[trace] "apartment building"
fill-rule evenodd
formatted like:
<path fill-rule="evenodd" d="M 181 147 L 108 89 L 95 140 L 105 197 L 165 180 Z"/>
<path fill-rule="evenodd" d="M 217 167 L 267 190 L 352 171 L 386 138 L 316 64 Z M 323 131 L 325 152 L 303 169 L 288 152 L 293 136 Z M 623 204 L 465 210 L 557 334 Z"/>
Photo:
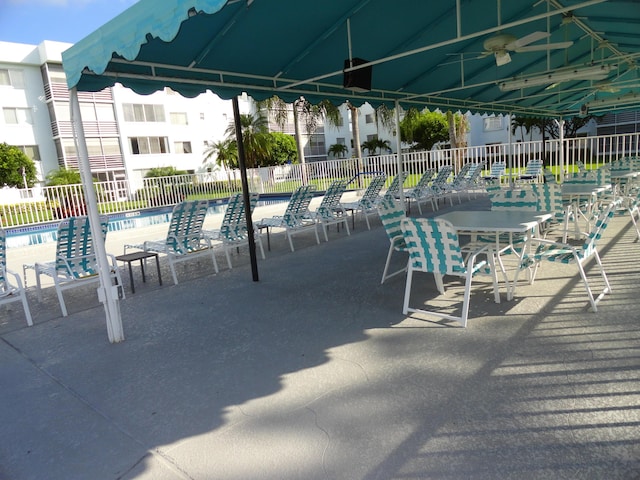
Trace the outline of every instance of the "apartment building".
<path fill-rule="evenodd" d="M 118 85 L 99 92 L 79 92 L 78 96 L 92 173 L 99 181 L 114 181 L 128 179 L 133 186 L 140 185 L 144 176 L 151 168 L 170 166 L 190 172 L 204 171 L 213 167 L 202 162 L 210 142 L 221 140 L 233 116 L 231 102 L 223 100 L 209 92 L 192 99 L 185 98 L 168 89 L 149 95 L 139 95 L 128 89 Z M 72 45 L 66 43 L 45 41 L 38 45 L 34 45 L 0 42 L 0 106 L 3 114 L 0 118 L 0 141 L 20 147 L 36 164 L 39 178 L 43 182 L 48 172 L 60 167 L 78 169 L 78 158 L 73 135 L 68 92 L 61 56 L 62 52 Z M 252 107 L 247 97 L 240 101 L 241 111 L 248 111 Z"/>

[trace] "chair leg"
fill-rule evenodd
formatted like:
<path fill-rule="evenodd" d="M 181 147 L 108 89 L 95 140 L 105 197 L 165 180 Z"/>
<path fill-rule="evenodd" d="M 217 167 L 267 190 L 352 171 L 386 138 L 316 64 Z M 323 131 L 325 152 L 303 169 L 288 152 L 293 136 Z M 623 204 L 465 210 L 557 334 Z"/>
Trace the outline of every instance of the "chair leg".
<path fill-rule="evenodd" d="M 443 275 L 441 274 L 434 273 L 434 277 L 436 285 L 437 288 L 440 294 L 444 294 L 445 292 L 444 284 L 443 279 Z"/>
<path fill-rule="evenodd" d="M 170 269 L 174 283 L 174 285 L 177 285 L 178 283 L 177 275 L 175 270 L 175 266 L 173 260 L 171 259 L 171 255 L 169 255 L 167 256 L 168 260 Z"/>
<path fill-rule="evenodd" d="M 604 296 L 606 294 L 611 292 L 611 288 L 599 256 L 596 250 L 594 254 L 603 279 L 605 283 L 605 287 L 601 293 L 595 299 L 594 297 L 585 272 L 582 263 L 576 259 L 576 263 L 584 285 L 588 295 L 592 310 L 594 313 L 597 312 L 597 304 Z"/>
<path fill-rule="evenodd" d="M 231 258 L 229 252 L 229 250 L 230 246 L 225 244 L 224 247 L 225 254 L 227 261 L 229 269 L 232 269 L 232 265 Z"/>
<path fill-rule="evenodd" d="M 391 258 L 394 249 L 392 244 L 390 244 L 390 245 L 383 272 L 381 282 L 381 284 L 384 284 L 384 282 L 387 277 L 387 273 Z"/>
<path fill-rule="evenodd" d="M 219 269 L 216 257 L 215 256 L 215 252 L 213 248 L 211 248 L 211 255 L 214 267 L 214 270 L 216 274 L 219 273 Z"/>
<path fill-rule="evenodd" d="M 350 236 L 350 230 L 348 224 L 348 219 L 346 213 L 341 217 L 343 218 L 343 222 L 345 226 L 345 230 L 346 230 L 348 236 Z"/>
<path fill-rule="evenodd" d="M 255 240 L 259 247 L 261 252 L 261 256 L 263 260 L 266 258 L 265 255 L 262 240 L 261 241 L 260 235 L 259 235 L 255 237 Z"/>
<path fill-rule="evenodd" d="M 468 273 L 465 280 L 465 288 L 462 309 L 460 320 L 459 320 L 463 327 L 467 326 L 468 313 L 469 311 L 470 295 L 472 280 L 472 274 L 470 269 L 468 269 Z"/>
<path fill-rule="evenodd" d="M 403 314 L 406 315 L 408 314 L 411 288 L 413 272 L 412 268 L 408 268 L 405 286 L 405 291 L 403 305 Z"/>
<path fill-rule="evenodd" d="M 60 306 L 61 308 L 63 318 L 64 317 L 68 316 L 68 312 L 66 306 L 63 296 L 62 291 L 58 282 L 54 279 L 55 287 Z"/>
<path fill-rule="evenodd" d="M 329 241 L 327 232 L 328 228 L 328 225 L 321 221 L 320 224 L 320 226 L 323 232 L 326 243 L 327 242 Z M 317 236 L 317 233 L 316 234 Z"/>

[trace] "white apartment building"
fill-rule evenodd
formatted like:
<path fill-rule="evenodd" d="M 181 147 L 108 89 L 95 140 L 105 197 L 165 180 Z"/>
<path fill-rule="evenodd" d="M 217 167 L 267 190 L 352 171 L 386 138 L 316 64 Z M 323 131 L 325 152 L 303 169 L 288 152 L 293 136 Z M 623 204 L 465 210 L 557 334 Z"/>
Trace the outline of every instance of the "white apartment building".
<path fill-rule="evenodd" d="M 231 102 L 223 100 L 209 92 L 192 99 L 185 98 L 168 89 L 147 96 L 139 95 L 124 87 L 117 85 L 99 92 L 79 92 L 79 100 L 92 174 L 101 181 L 129 180 L 132 186 L 140 186 L 145 173 L 151 168 L 169 166 L 192 172 L 205 171 L 212 166 L 203 163 L 207 142 L 223 140 L 226 129 L 233 118 Z M 36 46 L 16 43 L 0 42 L 0 106 L 3 114 L 0 118 L 0 141 L 20 147 L 36 164 L 39 178 L 43 182 L 47 173 L 60 167 L 78 169 L 78 160 L 73 135 L 69 103 L 69 94 L 60 54 L 72 44 L 45 41 Z M 250 112 L 251 104 L 246 97 L 240 101 L 241 112 Z"/>

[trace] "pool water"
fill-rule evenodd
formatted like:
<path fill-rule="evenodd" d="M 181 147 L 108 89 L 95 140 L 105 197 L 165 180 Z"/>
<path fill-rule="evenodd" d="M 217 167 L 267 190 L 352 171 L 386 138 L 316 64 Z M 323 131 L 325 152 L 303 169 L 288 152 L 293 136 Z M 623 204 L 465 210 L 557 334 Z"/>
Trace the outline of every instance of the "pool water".
<path fill-rule="evenodd" d="M 169 223 L 171 218 L 171 208 L 165 209 L 149 211 L 139 211 L 115 214 L 109 216 L 109 220 L 108 231 L 119 231 Z M 57 241 L 57 222 L 53 223 L 31 225 L 7 230 L 7 248 L 14 248 L 47 243 Z M 210 205 L 207 213 L 212 215 L 224 213 L 225 204 Z"/>

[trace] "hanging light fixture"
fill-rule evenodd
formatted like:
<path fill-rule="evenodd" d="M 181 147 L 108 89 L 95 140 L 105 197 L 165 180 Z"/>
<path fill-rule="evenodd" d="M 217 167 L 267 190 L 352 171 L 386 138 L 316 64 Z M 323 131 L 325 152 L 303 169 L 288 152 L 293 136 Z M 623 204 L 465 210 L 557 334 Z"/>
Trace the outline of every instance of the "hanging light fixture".
<path fill-rule="evenodd" d="M 547 85 L 577 80 L 604 80 L 617 65 L 609 64 L 602 64 L 604 65 L 593 66 L 580 69 L 563 70 L 542 75 L 525 78 L 521 78 L 505 81 L 498 84 L 500 90 L 505 91 L 517 90 L 530 87 Z"/>

